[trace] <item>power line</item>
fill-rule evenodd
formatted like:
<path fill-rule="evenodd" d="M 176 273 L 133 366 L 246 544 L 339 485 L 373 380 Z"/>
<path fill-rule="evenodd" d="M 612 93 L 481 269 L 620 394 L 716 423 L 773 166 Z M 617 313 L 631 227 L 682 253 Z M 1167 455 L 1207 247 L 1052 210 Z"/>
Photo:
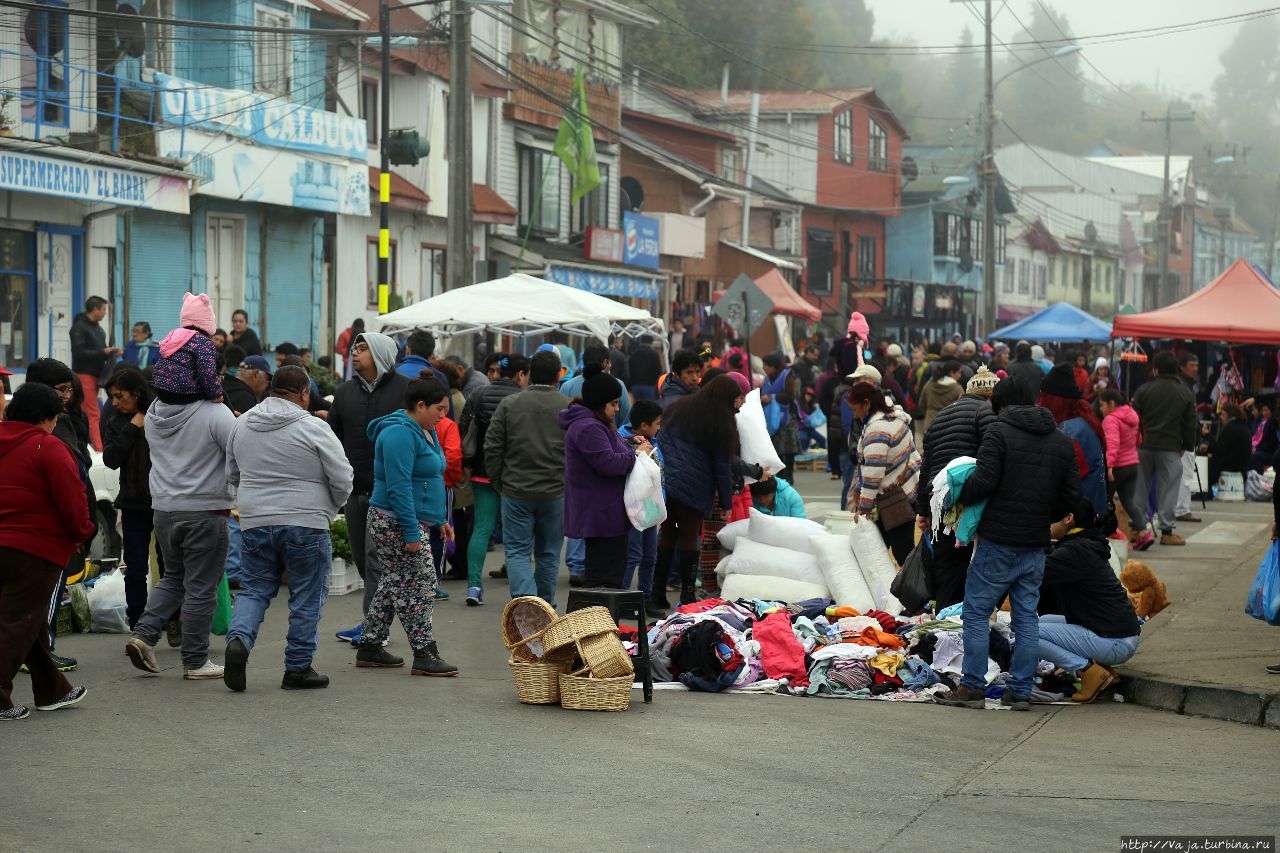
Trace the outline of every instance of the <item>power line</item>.
<path fill-rule="evenodd" d="M 1116 83 L 1099 69 L 1086 54 L 1082 53 L 1081 58 L 1093 71 L 1107 83 L 1140 106 L 1146 107 L 1144 103 L 1127 89 Z M 1042 0 L 1034 0 L 1047 18 L 1064 38 L 1069 37 L 1053 16 L 1051 11 Z M 1024 30 L 1028 29 L 1024 26 Z"/>

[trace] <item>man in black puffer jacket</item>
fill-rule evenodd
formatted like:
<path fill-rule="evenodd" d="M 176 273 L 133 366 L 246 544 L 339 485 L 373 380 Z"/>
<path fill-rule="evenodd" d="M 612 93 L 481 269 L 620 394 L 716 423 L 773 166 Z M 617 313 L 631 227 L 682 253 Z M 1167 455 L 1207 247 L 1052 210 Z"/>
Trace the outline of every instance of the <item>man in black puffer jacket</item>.
<path fill-rule="evenodd" d="M 1034 405 L 1029 387 L 1017 377 L 1008 377 L 996 386 L 991 403 L 999 419 L 985 434 L 975 468 L 961 492 L 958 503 L 968 506 L 987 500 L 978 529 L 979 538 L 965 585 L 963 676 L 959 687 L 935 697 L 939 703 L 980 709 L 984 707 L 989 633 L 987 618 L 1006 596 L 1010 597 L 1015 644 L 1009 683 L 1001 702 L 1018 710 L 1028 710 L 1038 657 L 1038 604 L 1045 563 L 1045 549 L 1050 543 L 1050 525 L 1073 512 L 1082 496 L 1073 443 L 1059 430 L 1049 411 Z"/>
<path fill-rule="evenodd" d="M 963 456 L 976 457 L 984 437 L 991 425 L 997 421 L 990 404 L 990 399 L 999 378 L 981 365 L 967 384 L 965 395 L 941 411 L 931 423 L 925 435 L 923 445 L 924 455 L 919 489 L 916 500 L 917 522 L 923 534 L 929 535 L 931 528 L 932 479 L 952 461 Z M 973 543 L 960 547 L 952 534 L 940 531 L 929 562 L 931 587 L 937 610 L 963 601 L 967 569 L 973 553 Z"/>

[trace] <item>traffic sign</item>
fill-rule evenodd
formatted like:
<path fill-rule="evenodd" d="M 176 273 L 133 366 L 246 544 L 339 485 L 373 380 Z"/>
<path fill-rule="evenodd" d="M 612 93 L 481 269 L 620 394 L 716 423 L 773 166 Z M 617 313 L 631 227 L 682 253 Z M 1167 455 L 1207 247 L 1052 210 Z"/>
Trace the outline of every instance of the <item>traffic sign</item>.
<path fill-rule="evenodd" d="M 748 338 L 765 320 L 774 308 L 773 302 L 747 274 L 740 274 L 716 303 L 712 311 L 743 336 Z"/>

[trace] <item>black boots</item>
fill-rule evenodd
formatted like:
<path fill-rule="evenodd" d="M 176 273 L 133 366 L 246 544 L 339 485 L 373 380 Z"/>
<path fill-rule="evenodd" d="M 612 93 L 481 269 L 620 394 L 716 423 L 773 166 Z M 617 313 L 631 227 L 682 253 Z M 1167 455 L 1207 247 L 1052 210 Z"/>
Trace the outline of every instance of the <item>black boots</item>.
<path fill-rule="evenodd" d="M 667 582 L 674 552 L 666 549 L 658 549 L 652 581 L 652 589 L 647 609 L 650 613 L 665 612 L 671 610 L 671 605 L 666 596 Z"/>
<path fill-rule="evenodd" d="M 681 550 L 679 559 L 681 587 L 680 601 L 682 605 L 696 602 L 696 596 L 695 581 L 699 565 L 700 552 L 696 550 L 685 551 Z"/>
<path fill-rule="evenodd" d="M 375 645 L 361 645 L 357 647 L 356 667 L 361 668 L 389 668 L 400 667 L 404 665 L 404 658 L 392 655 L 385 651 L 379 643 Z"/>
<path fill-rule="evenodd" d="M 415 651 L 411 674 L 416 675 L 442 677 L 457 676 L 458 668 L 440 659 L 436 642 L 430 642 L 424 647 Z"/>
<path fill-rule="evenodd" d="M 326 688 L 329 684 L 329 678 L 316 672 L 313 668 L 309 667 L 305 670 L 299 671 L 286 670 L 282 679 L 281 688 L 286 690 Z"/>

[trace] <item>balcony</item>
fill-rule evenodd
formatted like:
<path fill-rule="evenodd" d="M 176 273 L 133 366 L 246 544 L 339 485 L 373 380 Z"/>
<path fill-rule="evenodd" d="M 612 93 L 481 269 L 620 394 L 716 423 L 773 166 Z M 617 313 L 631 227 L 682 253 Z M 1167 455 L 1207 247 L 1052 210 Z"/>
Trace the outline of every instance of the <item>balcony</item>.
<path fill-rule="evenodd" d="M 575 71 L 513 52 L 509 57 L 510 76 L 516 87 L 507 106 L 508 116 L 515 120 L 556 129 L 566 110 L 561 104 L 572 103 Z M 589 118 L 594 122 L 616 128 L 620 123 L 620 91 L 617 84 L 607 84 L 588 78 L 585 83 Z M 597 125 L 592 128 L 595 138 L 600 141 L 617 142 L 617 135 Z"/>

